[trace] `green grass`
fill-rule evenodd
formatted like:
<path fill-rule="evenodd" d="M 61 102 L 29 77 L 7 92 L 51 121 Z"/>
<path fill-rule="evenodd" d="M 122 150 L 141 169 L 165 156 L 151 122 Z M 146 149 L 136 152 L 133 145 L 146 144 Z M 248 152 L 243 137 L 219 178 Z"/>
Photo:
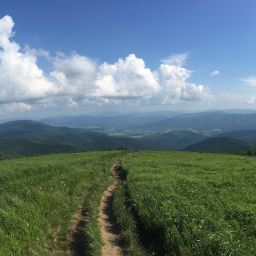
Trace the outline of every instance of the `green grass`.
<path fill-rule="evenodd" d="M 114 162 L 124 154 L 120 151 L 112 151 L 108 152 L 92 152 L 72 154 L 64 154 L 25 158 L 10 160 L 4 160 L 0 162 L 0 256 L 13 255 L 67 255 L 68 245 L 68 234 L 72 217 L 80 205 L 87 207 L 91 217 L 88 219 L 85 232 L 88 239 L 87 244 L 91 255 L 99 255 L 101 243 L 99 232 L 97 217 L 99 204 L 101 195 L 108 183 L 109 169 Z"/>
<path fill-rule="evenodd" d="M 124 183 L 123 185 L 125 186 L 118 187 L 118 188 L 114 193 L 114 198 L 113 205 L 114 213 L 117 219 L 117 222 L 121 225 L 122 231 L 122 238 L 125 249 L 126 255 L 133 256 L 144 256 L 148 255 L 146 251 L 142 246 L 140 243 L 139 238 L 138 232 L 135 221 L 133 217 L 132 210 L 128 202 L 126 202 L 127 198 L 126 197 L 126 187 Z"/>
<path fill-rule="evenodd" d="M 128 170 L 127 187 L 129 198 L 139 220 L 143 226 L 143 232 L 155 242 L 152 250 L 156 250 L 161 255 L 254 255 L 256 250 L 256 159 L 247 157 L 221 154 L 210 154 L 178 152 L 142 152 L 126 156 L 123 161 L 124 168 Z M 133 229 L 128 227 L 128 231 Z"/>
<path fill-rule="evenodd" d="M 124 155 L 124 151 L 110 151 L 108 152 L 88 152 L 84 153 L 52 155 L 0 161 L 0 256 L 13 255 L 68 255 L 68 238 L 71 220 L 78 208 L 82 206 L 87 211 L 88 215 L 84 229 L 84 243 L 88 255 L 101 255 L 101 248 L 102 244 L 98 222 L 99 206 L 102 193 L 113 180 L 109 174 L 110 167 L 119 159 L 123 157 L 123 166 L 127 175 L 127 179 L 115 192 L 113 205 L 115 214 L 123 230 L 123 238 L 127 255 L 132 256 L 153 255 L 174 255 L 180 256 L 197 255 L 255 255 L 256 243 L 256 159 L 252 157 L 217 154 L 177 152 L 140 152 Z M 148 244 L 143 243 L 147 237 Z"/>

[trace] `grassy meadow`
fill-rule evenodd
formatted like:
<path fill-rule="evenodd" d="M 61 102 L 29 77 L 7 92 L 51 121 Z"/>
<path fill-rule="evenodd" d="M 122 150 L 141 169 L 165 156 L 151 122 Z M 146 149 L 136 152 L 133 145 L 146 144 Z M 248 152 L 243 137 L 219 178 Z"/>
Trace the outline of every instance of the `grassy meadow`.
<path fill-rule="evenodd" d="M 5 160 L 0 161 L 0 256 L 13 255 L 70 255 L 69 248 L 70 243 L 69 236 L 73 218 L 78 209 L 85 209 L 87 214 L 84 230 L 84 247 L 85 255 L 101 255 L 102 243 L 98 219 L 99 215 L 99 206 L 102 193 L 113 180 L 110 176 L 110 167 L 120 159 L 122 159 L 123 174 L 126 178 L 114 193 L 113 208 L 117 221 L 121 224 L 125 255 L 131 256 L 164 255 L 186 256 L 193 255 L 255 255 L 256 247 L 256 159 L 252 157 L 221 154 L 193 153 L 181 152 L 137 152 L 127 154 L 123 151 L 104 151 L 69 154 L 61 154 Z"/>
<path fill-rule="evenodd" d="M 13 255 L 68 255 L 68 235 L 72 218 L 79 207 L 86 207 L 90 214 L 85 232 L 88 240 L 87 250 L 93 255 L 99 254 L 101 244 L 98 223 L 98 207 L 102 193 L 109 182 L 109 169 L 114 162 L 123 154 L 120 150 L 110 152 L 93 152 L 70 154 L 62 154 L 6 160 L 0 162 L 0 256 Z"/>
<path fill-rule="evenodd" d="M 145 254 L 152 255 L 153 251 L 158 255 L 255 255 L 256 247 L 256 159 L 248 157 L 218 154 L 175 152 L 140 152 L 126 155 L 123 161 L 123 166 L 127 176 L 127 180 L 124 184 L 125 192 L 120 191 L 116 192 L 115 205 L 115 211 L 123 227 L 125 242 L 131 255 L 143 255 L 140 244 L 146 236 L 147 243 L 143 246 L 151 249 Z M 133 216 L 137 223 L 137 229 L 130 216 Z"/>

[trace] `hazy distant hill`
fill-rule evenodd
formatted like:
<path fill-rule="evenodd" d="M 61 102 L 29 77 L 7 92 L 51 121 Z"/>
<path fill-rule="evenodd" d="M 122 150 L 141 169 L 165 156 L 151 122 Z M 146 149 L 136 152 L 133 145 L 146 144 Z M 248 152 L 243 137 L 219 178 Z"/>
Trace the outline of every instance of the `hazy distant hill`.
<path fill-rule="evenodd" d="M 75 116 L 61 117 L 47 118 L 40 120 L 44 123 L 50 124 L 56 126 L 65 126 L 69 127 L 78 128 L 103 129 L 111 129 L 122 130 L 135 129 L 139 127 L 147 125 L 153 122 L 157 122 L 162 121 L 166 119 L 166 115 L 158 113 L 150 115 L 134 114 L 130 114 L 114 116 Z"/>
<path fill-rule="evenodd" d="M 85 150 L 98 150 L 107 149 L 126 148 L 134 150 L 146 149 L 153 150 L 178 150 L 205 139 L 206 137 L 197 133 L 186 131 L 176 131 L 163 134 L 157 134 L 138 138 L 134 138 L 126 136 L 111 136 L 106 134 L 95 132 L 89 132 L 83 129 L 78 129 L 63 127 L 55 127 L 50 125 L 28 120 L 21 120 L 19 121 L 12 121 L 0 125 L 0 151 L 4 152 L 8 155 L 33 155 L 54 152 L 67 152 Z"/>
<path fill-rule="evenodd" d="M 213 138 L 209 138 L 207 139 L 187 147 L 183 150 L 188 151 L 198 151 L 209 152 L 230 153 L 245 153 L 250 146 L 250 145 L 243 141 L 238 139 L 227 137 L 215 137 Z"/>
<path fill-rule="evenodd" d="M 68 152 L 86 150 L 101 150 L 123 148 L 127 148 L 133 150 L 182 150 L 214 152 L 218 152 L 239 153 L 244 152 L 248 149 L 250 145 L 256 145 L 256 131 L 243 131 L 231 132 L 211 138 L 197 132 L 188 131 L 172 131 L 165 133 L 157 133 L 140 137 L 118 136 L 112 136 L 102 133 L 89 131 L 84 129 L 61 127 L 56 127 L 38 122 L 27 120 L 21 120 L 19 121 L 13 121 L 0 124 L 0 150 L 6 154 L 12 156 L 34 155 L 55 152 Z"/>
<path fill-rule="evenodd" d="M 132 113 L 123 115 L 111 116 L 80 116 L 58 117 L 43 119 L 40 121 L 56 126 L 63 126 L 77 128 L 84 128 L 96 131 L 114 131 L 118 130 L 125 131 L 140 131 L 161 132 L 161 133 L 170 131 L 185 130 L 204 132 L 210 135 L 214 135 L 226 132 L 245 130 L 252 130 L 256 128 L 256 112 L 243 112 L 235 113 L 231 111 L 226 112 L 218 111 L 214 112 L 206 112 L 185 114 L 164 112 L 142 113 Z"/>
<path fill-rule="evenodd" d="M 152 123 L 152 124 L 144 126 L 144 129 L 154 131 L 159 131 L 182 130 L 190 129 L 200 131 L 208 131 L 217 130 L 224 131 L 229 132 L 227 131 L 250 130 L 255 129 L 256 125 L 256 113 L 245 114 L 237 113 L 213 112 L 204 112 L 206 113 L 201 113 L 185 114 L 177 116 L 161 121 Z"/>
<path fill-rule="evenodd" d="M 256 130 L 246 130 L 244 131 L 240 131 L 225 133 L 220 136 L 222 136 L 226 137 L 226 136 L 243 140 L 244 141 L 253 146 L 256 146 Z"/>
<path fill-rule="evenodd" d="M 151 143 L 151 148 L 149 144 L 148 148 L 154 149 L 169 150 L 171 149 L 176 150 L 180 150 L 187 146 L 201 141 L 207 138 L 207 137 L 201 134 L 192 132 L 190 131 L 172 131 L 167 133 L 161 134 L 156 134 L 148 136 L 145 139 L 145 144 L 150 143 Z"/>
<path fill-rule="evenodd" d="M 59 145 L 68 145 L 75 150 L 84 150 L 88 149 L 92 150 L 114 148 L 122 147 L 123 145 L 122 141 L 115 138 L 102 133 L 91 132 L 81 129 L 76 129 L 64 127 L 55 127 L 50 125 L 44 124 L 38 122 L 27 120 L 23 120 L 19 121 L 13 121 L 5 123 L 0 125 L 0 138 L 7 140 L 8 138 L 10 141 L 17 140 L 15 142 L 25 146 L 23 141 L 27 141 L 38 144 Z"/>

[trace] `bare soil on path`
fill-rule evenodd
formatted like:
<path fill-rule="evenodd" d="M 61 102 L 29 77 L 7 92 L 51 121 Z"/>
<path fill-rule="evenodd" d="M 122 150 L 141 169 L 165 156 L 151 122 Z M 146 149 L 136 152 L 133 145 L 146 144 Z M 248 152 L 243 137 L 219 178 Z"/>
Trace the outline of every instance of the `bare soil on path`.
<path fill-rule="evenodd" d="M 118 173 L 120 168 L 120 164 L 116 164 L 111 168 L 111 173 L 115 178 L 115 180 L 104 192 L 101 199 L 99 209 L 99 222 L 102 240 L 103 244 L 102 249 L 102 256 L 124 256 L 124 251 L 122 243 L 121 234 L 121 227 L 117 222 L 114 214 L 113 207 L 113 194 L 115 190 L 121 183 L 121 179 Z M 84 256 L 88 255 L 86 251 L 85 244 L 84 229 L 87 216 L 86 212 L 81 209 L 80 208 L 76 214 L 75 214 L 71 223 L 71 229 L 69 239 L 70 239 L 70 243 L 69 247 L 71 256 Z"/>
<path fill-rule="evenodd" d="M 124 250 L 122 245 L 121 232 L 121 227 L 117 222 L 113 210 L 113 193 L 115 189 L 119 186 L 121 182 L 119 177 L 118 172 L 121 166 L 117 164 L 112 167 L 112 174 L 117 178 L 107 189 L 103 194 L 101 201 L 99 211 L 100 209 L 100 215 L 99 220 L 103 244 L 102 251 L 102 256 L 124 256 Z"/>

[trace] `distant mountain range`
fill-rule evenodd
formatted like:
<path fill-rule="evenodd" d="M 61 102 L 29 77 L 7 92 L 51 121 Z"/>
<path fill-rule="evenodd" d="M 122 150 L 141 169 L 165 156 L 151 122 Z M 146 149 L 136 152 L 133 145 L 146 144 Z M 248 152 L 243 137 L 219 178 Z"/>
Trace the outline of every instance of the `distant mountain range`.
<path fill-rule="evenodd" d="M 172 131 L 170 132 L 150 135 L 150 136 L 143 137 L 141 140 L 142 144 L 145 145 L 146 150 L 147 149 L 154 150 L 181 150 L 188 146 L 189 145 L 202 141 L 208 137 L 199 133 L 197 133 L 189 131 Z"/>
<path fill-rule="evenodd" d="M 134 113 L 136 114 L 130 114 L 114 116 L 75 116 L 63 117 L 47 118 L 39 120 L 44 123 L 56 126 L 65 126 L 75 128 L 84 128 L 97 131 L 112 130 L 135 130 L 139 128 L 150 124 L 153 122 L 159 122 L 165 120 L 167 117 L 163 114 L 164 115 L 154 113 L 151 115 L 141 115 Z"/>
<path fill-rule="evenodd" d="M 89 132 L 85 130 L 62 127 L 54 127 L 50 125 L 28 120 L 22 120 L 20 121 L 13 121 L 1 124 L 0 127 L 0 150 L 9 155 L 34 155 L 43 153 L 58 152 L 67 152 L 85 150 L 91 150 L 110 149 L 122 147 L 122 142 L 105 134 L 93 132 Z M 126 145 L 129 145 L 128 141 Z M 8 145 L 14 145 L 12 147 Z"/>
<path fill-rule="evenodd" d="M 132 150 L 184 150 L 213 152 L 244 153 L 249 148 L 256 145 L 256 113 L 241 113 L 209 112 L 189 114 L 181 114 L 175 113 L 167 115 L 166 113 L 157 112 L 153 115 L 149 114 L 138 114 L 138 113 L 114 116 L 86 116 L 64 117 L 44 119 L 45 123 L 27 120 L 12 121 L 0 124 L 0 151 L 4 152 L 7 156 L 13 156 L 34 155 L 55 152 L 74 152 L 84 150 L 101 150 L 122 148 L 126 148 Z"/>
<path fill-rule="evenodd" d="M 9 156 L 13 156 L 34 155 L 55 152 L 68 152 L 86 150 L 101 150 L 123 148 L 127 148 L 133 150 L 145 149 L 158 150 L 174 150 L 181 149 L 193 143 L 195 143 L 205 139 L 204 135 L 199 134 L 187 131 L 181 131 L 171 132 L 164 134 L 157 134 L 136 138 L 125 136 L 112 136 L 102 133 L 92 132 L 82 129 L 62 127 L 56 127 L 38 122 L 27 120 L 21 120 L 19 121 L 13 121 L 4 123 L 0 125 L 0 150 Z"/>
<path fill-rule="evenodd" d="M 175 117 L 145 125 L 143 128 L 147 130 L 164 132 L 172 130 L 194 130 L 202 132 L 207 131 L 224 132 L 246 130 L 252 130 L 256 128 L 256 113 L 243 114 L 239 113 L 212 112 L 206 112 L 204 113 L 200 113 L 186 114 L 175 116 Z"/>
<path fill-rule="evenodd" d="M 247 111 L 244 113 L 240 111 L 239 113 L 216 111 L 214 112 L 207 112 L 183 114 L 179 113 L 169 113 L 169 116 L 166 112 L 144 113 L 134 113 L 122 115 L 110 116 L 77 116 L 61 117 L 49 118 L 40 120 L 41 122 L 56 126 L 65 126 L 75 128 L 84 128 L 96 131 L 106 132 L 119 130 L 128 131 L 139 131 L 143 132 L 147 131 L 154 132 L 164 132 L 180 130 L 188 130 L 200 132 L 211 135 L 226 132 L 246 130 L 252 130 L 256 129 L 256 113 Z"/>

